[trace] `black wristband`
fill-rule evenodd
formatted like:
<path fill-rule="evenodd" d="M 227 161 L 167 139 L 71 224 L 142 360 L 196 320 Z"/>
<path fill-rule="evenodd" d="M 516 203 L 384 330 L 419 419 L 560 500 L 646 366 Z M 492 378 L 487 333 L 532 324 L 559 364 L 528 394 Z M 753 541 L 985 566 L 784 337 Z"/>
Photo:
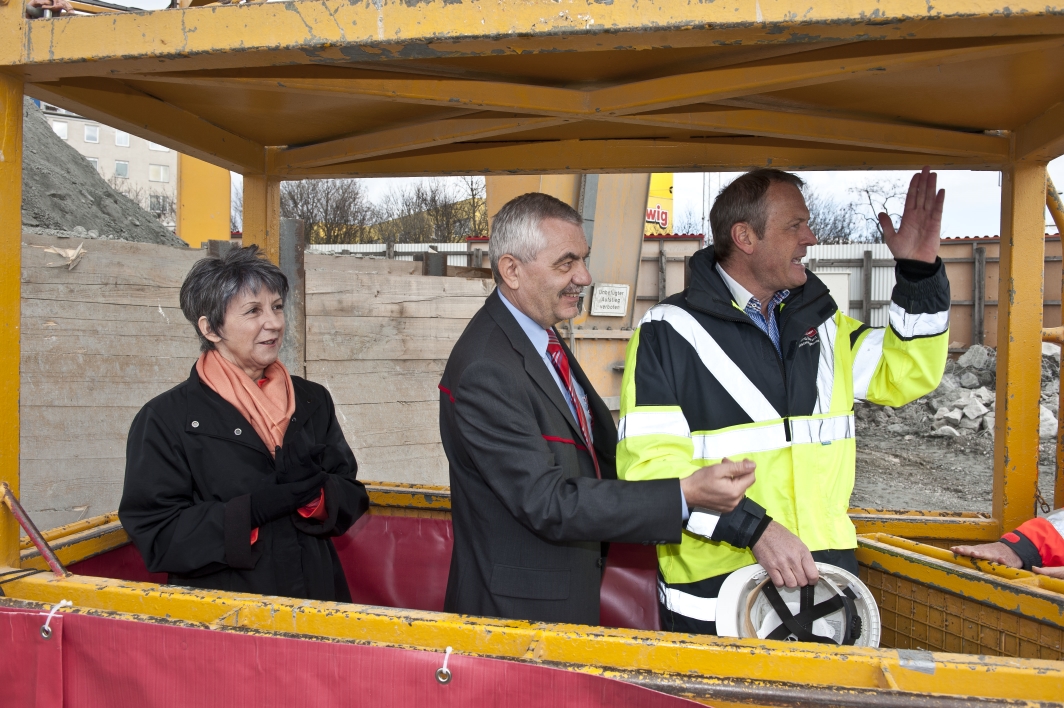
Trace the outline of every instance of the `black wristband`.
<path fill-rule="evenodd" d="M 754 535 L 758 530 L 766 516 L 766 510 L 754 501 L 746 497 L 732 511 L 722 515 L 712 535 L 711 540 L 719 542 L 723 541 L 737 548 L 749 548 L 752 544 Z"/>
<path fill-rule="evenodd" d="M 1031 568 L 1036 566 L 1041 567 L 1043 562 L 1039 552 L 1034 543 L 1019 531 L 1014 531 L 1011 533 L 1019 538 L 1015 542 L 1003 536 L 1000 540 L 1000 542 L 1012 549 L 1020 559 L 1024 570 L 1031 570 Z"/>
<path fill-rule="evenodd" d="M 749 541 L 749 547 L 753 547 L 759 540 L 773 519 L 766 514 L 756 528 Z"/>
<path fill-rule="evenodd" d="M 903 278 L 914 283 L 934 276 L 943 265 L 941 259 L 937 257 L 935 261 L 931 263 L 916 260 L 904 259 L 896 259 L 896 272 L 901 274 Z"/>

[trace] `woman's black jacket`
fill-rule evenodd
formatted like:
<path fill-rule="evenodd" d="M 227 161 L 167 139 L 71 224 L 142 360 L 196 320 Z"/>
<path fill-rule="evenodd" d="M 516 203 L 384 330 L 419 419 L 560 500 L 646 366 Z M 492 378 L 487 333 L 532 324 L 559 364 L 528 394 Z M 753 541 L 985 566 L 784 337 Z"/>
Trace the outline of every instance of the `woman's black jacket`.
<path fill-rule="evenodd" d="M 285 445 L 300 435 L 308 445 L 326 444 L 322 468 L 330 474 L 324 487 L 328 518 L 319 522 L 293 514 L 259 527 L 258 540 L 252 547 L 249 494 L 276 482 L 275 461 L 249 422 L 230 404 L 201 381 L 194 366 L 189 379 L 146 404 L 135 418 L 128 436 L 124 489 L 119 509 L 120 520 L 142 555 L 150 571 L 169 573 L 169 582 L 174 585 L 332 601 L 351 601 L 346 579 L 330 537 L 341 535 L 368 509 L 368 496 L 363 485 L 356 480 L 357 464 L 338 423 L 332 399 L 323 386 L 292 376 L 297 408 L 285 435 Z"/>

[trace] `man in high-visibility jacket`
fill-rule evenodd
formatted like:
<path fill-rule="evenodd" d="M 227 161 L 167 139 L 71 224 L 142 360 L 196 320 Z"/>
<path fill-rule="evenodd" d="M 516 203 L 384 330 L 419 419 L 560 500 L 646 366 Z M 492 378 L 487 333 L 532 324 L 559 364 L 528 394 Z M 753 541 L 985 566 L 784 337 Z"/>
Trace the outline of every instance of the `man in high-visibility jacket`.
<path fill-rule="evenodd" d="M 628 346 L 622 386 L 617 463 L 619 476 L 630 481 L 682 477 L 727 458 L 755 460 L 758 478 L 736 510 L 722 515 L 692 508 L 681 543 L 658 546 L 660 607 L 664 629 L 715 634 L 716 597 L 729 572 L 760 562 L 777 586 L 803 586 L 817 582 L 816 560 L 857 572 L 855 529 L 847 514 L 855 473 L 854 400 L 898 407 L 936 388 L 943 372 L 948 350 L 949 284 L 938 252 L 944 191 L 936 191 L 936 175 L 925 168 L 910 184 L 903 216 L 897 231 L 886 214 L 879 215 L 885 242 L 898 262 L 887 328 L 873 328 L 840 312 L 824 284 L 801 263 L 808 247 L 816 243 L 798 176 L 762 168 L 739 177 L 719 193 L 710 215 L 715 244 L 691 257 L 690 288 L 653 307 L 640 322 Z"/>

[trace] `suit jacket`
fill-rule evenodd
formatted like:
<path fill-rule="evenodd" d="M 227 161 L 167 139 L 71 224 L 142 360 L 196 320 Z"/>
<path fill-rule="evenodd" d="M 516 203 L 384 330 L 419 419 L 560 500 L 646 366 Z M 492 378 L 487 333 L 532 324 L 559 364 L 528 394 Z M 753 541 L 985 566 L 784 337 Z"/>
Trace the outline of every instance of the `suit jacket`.
<path fill-rule="evenodd" d="M 616 479 L 615 454 L 617 436 L 612 416 L 567 348 L 572 372 L 587 394 L 602 479 L 597 479 L 590 455 L 583 444 L 576 420 L 546 364 L 495 291 L 469 323 L 450 355 L 441 383 L 440 429 L 449 464 L 454 540 L 445 604 L 446 611 L 537 621 L 599 624 L 599 589 L 607 542 L 678 543 L 682 532 L 682 502 L 678 479 L 628 483 Z"/>

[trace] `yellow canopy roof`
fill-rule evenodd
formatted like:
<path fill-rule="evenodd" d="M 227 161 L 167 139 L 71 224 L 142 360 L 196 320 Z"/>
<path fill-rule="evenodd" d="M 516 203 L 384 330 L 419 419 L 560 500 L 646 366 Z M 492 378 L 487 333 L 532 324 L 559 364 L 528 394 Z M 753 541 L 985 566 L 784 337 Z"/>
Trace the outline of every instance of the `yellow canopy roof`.
<path fill-rule="evenodd" d="M 0 59 L 27 80 L 26 93 L 241 173 L 304 176 L 384 176 L 441 174 L 724 170 L 769 165 L 790 169 L 909 168 L 927 163 L 941 168 L 993 169 L 1014 160 L 1046 161 L 1064 152 L 1064 12 L 967 0 L 938 3 L 862 0 L 814 3 L 785 0 L 673 0 L 395 1 L 301 0 L 24 21 L 5 9 L 0 38 Z"/>

